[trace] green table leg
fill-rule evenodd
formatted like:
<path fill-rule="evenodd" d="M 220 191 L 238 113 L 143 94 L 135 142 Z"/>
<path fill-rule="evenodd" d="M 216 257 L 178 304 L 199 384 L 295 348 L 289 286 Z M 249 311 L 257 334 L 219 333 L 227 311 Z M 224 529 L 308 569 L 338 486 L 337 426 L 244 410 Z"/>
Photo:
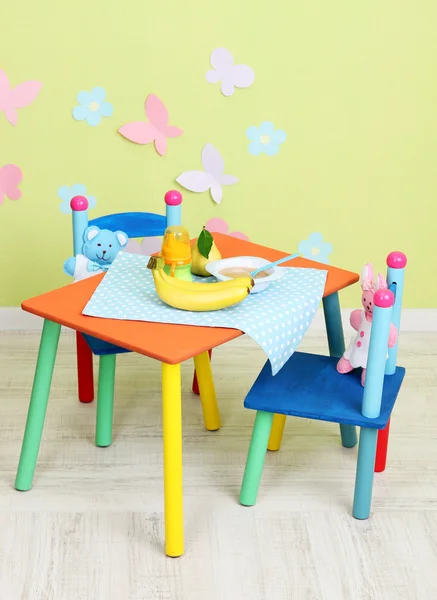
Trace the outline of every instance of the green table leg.
<path fill-rule="evenodd" d="M 255 504 L 258 491 L 261 479 L 264 462 L 274 414 L 258 410 L 256 416 L 251 441 L 240 493 L 240 504 L 247 506 L 251 506 Z"/>
<path fill-rule="evenodd" d="M 337 292 L 323 298 L 323 306 L 330 356 L 341 358 L 345 350 L 345 346 L 338 293 Z M 340 424 L 340 430 L 343 447 L 348 448 L 354 447 L 357 443 L 357 436 L 355 426 L 351 425 Z"/>
<path fill-rule="evenodd" d="M 15 484 L 16 490 L 25 491 L 31 489 L 40 445 L 53 373 L 61 326 L 58 324 L 45 319 L 43 327 L 35 374 L 24 436 Z"/>
<path fill-rule="evenodd" d="M 111 445 L 112 441 L 113 413 L 114 389 L 116 358 L 116 354 L 104 355 L 100 356 L 99 367 L 98 395 L 97 404 L 96 431 L 96 445 L 100 447 L 106 447 Z"/>

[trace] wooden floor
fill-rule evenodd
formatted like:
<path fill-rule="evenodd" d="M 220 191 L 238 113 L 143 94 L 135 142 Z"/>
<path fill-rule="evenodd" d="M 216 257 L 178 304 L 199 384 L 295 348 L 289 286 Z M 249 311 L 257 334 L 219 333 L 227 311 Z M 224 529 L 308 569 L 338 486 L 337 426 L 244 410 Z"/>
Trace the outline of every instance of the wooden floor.
<path fill-rule="evenodd" d="M 130 354 L 119 357 L 116 383 L 115 440 L 111 448 L 101 449 L 94 447 L 95 403 L 84 405 L 77 401 L 73 336 L 67 332 L 62 337 L 33 490 L 22 494 L 13 489 L 38 344 L 38 334 L 0 333 L 0 600 L 365 600 L 437 600 L 437 334 L 404 334 L 401 340 L 400 363 L 407 367 L 407 376 L 393 417 L 388 469 L 375 477 L 373 511 L 370 520 L 360 522 L 350 517 L 357 451 L 342 449 L 336 425 L 288 419 L 281 452 L 268 455 L 257 506 L 244 509 L 237 501 L 254 415 L 242 407 L 243 399 L 265 359 L 261 350 L 244 337 L 214 352 L 213 365 L 223 424 L 221 431 L 212 433 L 204 431 L 199 399 L 190 392 L 192 364 L 184 364 L 184 469 L 186 554 L 180 559 L 166 559 L 163 550 L 163 514 L 160 368 L 154 361 Z M 301 349 L 328 352 L 323 338 L 307 337 Z"/>

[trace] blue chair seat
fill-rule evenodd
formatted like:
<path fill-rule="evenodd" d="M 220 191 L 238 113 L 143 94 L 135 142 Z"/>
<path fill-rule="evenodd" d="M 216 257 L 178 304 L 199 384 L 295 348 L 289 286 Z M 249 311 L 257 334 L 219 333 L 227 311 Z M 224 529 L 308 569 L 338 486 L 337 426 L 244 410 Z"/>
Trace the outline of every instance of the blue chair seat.
<path fill-rule="evenodd" d="M 105 341 L 86 334 L 82 334 L 94 355 L 98 356 L 102 356 L 116 354 L 125 353 L 130 352 L 130 350 L 120 347 Z"/>
<path fill-rule="evenodd" d="M 268 412 L 370 428 L 383 429 L 387 425 L 405 374 L 405 368 L 397 367 L 394 375 L 385 375 L 380 416 L 374 419 L 365 418 L 361 413 L 363 390 L 361 383 L 361 369 L 342 375 L 335 370 L 339 358 L 299 352 L 295 352 L 277 375 L 272 376 L 270 363 L 267 361 L 243 403 L 246 408 Z"/>

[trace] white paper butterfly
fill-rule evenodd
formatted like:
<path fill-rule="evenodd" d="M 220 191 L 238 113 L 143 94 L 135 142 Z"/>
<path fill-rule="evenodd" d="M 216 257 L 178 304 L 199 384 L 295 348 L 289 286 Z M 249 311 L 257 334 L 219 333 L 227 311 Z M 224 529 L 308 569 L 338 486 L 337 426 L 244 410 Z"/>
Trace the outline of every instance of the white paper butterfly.
<path fill-rule="evenodd" d="M 232 175 L 224 174 L 224 160 L 217 149 L 212 144 L 208 143 L 203 147 L 202 154 L 202 164 L 205 171 L 188 171 L 181 174 L 176 180 L 180 185 L 189 190 L 195 192 L 203 192 L 210 190 L 211 198 L 220 205 L 223 193 L 222 185 L 231 185 L 237 183 L 238 179 Z"/>
<path fill-rule="evenodd" d="M 221 48 L 217 48 L 211 54 L 210 61 L 215 70 L 209 70 L 206 74 L 206 80 L 211 83 L 216 83 L 221 81 L 221 91 L 223 95 L 230 96 L 234 93 L 235 87 L 240 88 L 247 88 L 254 82 L 255 76 L 254 72 L 249 66 L 242 64 L 234 65 L 234 59 L 232 55 L 227 49 Z"/>

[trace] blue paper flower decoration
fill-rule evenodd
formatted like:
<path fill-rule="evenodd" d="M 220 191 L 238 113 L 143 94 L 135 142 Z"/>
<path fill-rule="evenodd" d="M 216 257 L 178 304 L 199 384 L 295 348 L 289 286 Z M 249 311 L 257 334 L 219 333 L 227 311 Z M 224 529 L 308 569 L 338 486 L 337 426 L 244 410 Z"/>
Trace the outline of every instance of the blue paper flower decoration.
<path fill-rule="evenodd" d="M 89 209 L 95 208 L 96 204 L 96 198 L 92 196 L 86 194 L 86 186 L 82 184 L 76 184 L 71 187 L 65 186 L 61 186 L 58 190 L 58 196 L 62 201 L 59 207 L 62 213 L 66 214 L 70 214 L 72 211 L 70 206 L 70 202 L 73 197 L 78 196 L 84 196 L 87 198 L 89 205 Z"/>
<path fill-rule="evenodd" d="M 331 244 L 323 241 L 323 237 L 321 233 L 313 232 L 308 239 L 300 242 L 298 248 L 299 253 L 305 258 L 326 264 L 329 263 L 328 255 L 332 252 L 333 248 Z"/>
<path fill-rule="evenodd" d="M 85 91 L 81 91 L 77 96 L 77 100 L 80 104 L 73 109 L 73 115 L 74 119 L 79 121 L 86 120 L 87 124 L 91 126 L 97 126 L 101 121 L 101 117 L 110 117 L 113 113 L 113 106 L 109 102 L 105 102 L 106 92 L 102 87 L 94 87 L 91 92 Z"/>
<path fill-rule="evenodd" d="M 286 133 L 280 129 L 275 131 L 273 123 L 269 122 L 264 122 L 258 127 L 254 126 L 250 127 L 246 130 L 246 135 L 251 141 L 248 148 L 250 153 L 255 156 L 259 156 L 263 152 L 269 156 L 275 156 L 279 151 L 279 147 L 286 139 Z"/>

